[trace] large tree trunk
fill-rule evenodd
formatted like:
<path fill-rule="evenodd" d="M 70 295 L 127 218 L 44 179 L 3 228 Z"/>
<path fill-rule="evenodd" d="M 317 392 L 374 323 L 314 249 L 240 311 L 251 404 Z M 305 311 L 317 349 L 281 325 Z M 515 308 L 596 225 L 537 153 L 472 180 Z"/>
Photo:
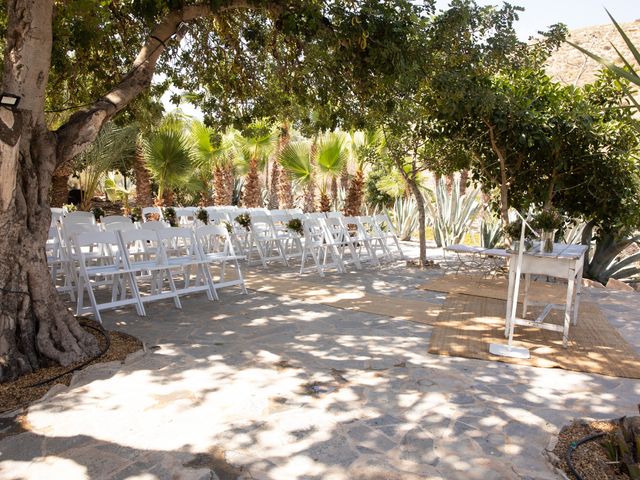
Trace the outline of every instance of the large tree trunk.
<path fill-rule="evenodd" d="M 68 183 L 71 171 L 70 173 L 69 167 L 64 166 L 56 168 L 53 173 L 50 200 L 51 207 L 57 207 L 59 208 L 68 203 L 69 192 Z"/>
<path fill-rule="evenodd" d="M 170 11 L 150 33 L 127 74 L 114 88 L 86 109 L 76 112 L 54 133 L 48 131 L 44 115 L 45 94 L 51 61 L 53 8 L 53 0 L 10 0 L 5 2 L 7 18 L 3 71 L 2 91 L 17 95 L 22 99 L 15 113 L 0 107 L 0 227 L 3 233 L 0 239 L 0 381 L 5 381 L 49 363 L 67 365 L 87 359 L 98 352 L 98 345 L 94 337 L 82 329 L 60 299 L 48 273 L 44 248 L 51 218 L 49 198 L 54 168 L 67 163 L 94 141 L 105 122 L 127 105 L 150 85 L 157 61 L 182 24 L 213 13 L 210 4 L 193 5 Z M 217 7 L 218 12 L 246 5 L 242 0 Z"/>
<path fill-rule="evenodd" d="M 44 247 L 51 218 L 49 196 L 53 171 L 56 165 L 56 137 L 47 130 L 44 114 L 44 88 L 48 77 L 52 39 L 52 23 L 53 5 L 51 0 L 16 0 L 8 3 L 8 29 L 2 90 L 19 95 L 22 99 L 18 110 L 14 113 L 4 108 L 0 108 L 0 228 L 3 234 L 0 238 L 0 288 L 0 381 L 7 381 L 48 363 L 67 365 L 85 359 L 99 351 L 95 338 L 82 329 L 59 298 L 48 272 Z"/>

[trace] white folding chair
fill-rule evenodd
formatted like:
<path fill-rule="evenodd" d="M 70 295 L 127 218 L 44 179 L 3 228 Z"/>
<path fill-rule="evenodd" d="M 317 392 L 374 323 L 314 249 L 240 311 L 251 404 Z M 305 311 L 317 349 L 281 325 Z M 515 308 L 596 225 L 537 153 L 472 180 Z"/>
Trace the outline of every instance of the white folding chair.
<path fill-rule="evenodd" d="M 301 257 L 303 249 L 301 239 L 299 234 L 289 229 L 287 225 L 292 218 L 288 213 L 272 213 L 270 217 L 276 237 L 281 243 L 285 257 L 288 260 Z"/>
<path fill-rule="evenodd" d="M 206 225 L 196 228 L 195 235 L 201 257 L 207 261 L 209 265 L 219 264 L 220 268 L 220 272 L 218 281 L 213 280 L 213 275 L 211 278 L 216 289 L 236 285 L 240 286 L 242 293 L 247 293 L 241 269 L 238 260 L 245 258 L 235 254 L 234 248 L 229 234 L 225 226 Z M 229 279 L 225 278 L 227 262 L 234 265 L 237 273 L 237 278 L 233 279 Z"/>
<path fill-rule="evenodd" d="M 376 223 L 372 216 L 359 216 L 358 220 L 364 231 L 364 233 L 369 240 L 369 243 L 374 253 L 379 260 L 382 259 L 387 258 L 391 260 L 393 256 L 386 244 L 385 240 Z"/>
<path fill-rule="evenodd" d="M 183 287 L 177 289 L 177 294 L 182 295 L 205 291 L 210 301 L 218 298 L 210 273 L 206 265 L 208 261 L 201 256 L 193 231 L 184 227 L 174 227 L 172 228 L 158 229 L 156 233 L 160 241 L 161 255 L 163 255 L 163 262 L 172 270 L 181 269 L 183 277 Z M 192 285 L 191 270 L 195 268 L 195 274 Z"/>
<path fill-rule="evenodd" d="M 164 220 L 163 214 L 162 212 L 162 208 L 154 206 L 152 207 L 142 207 L 142 221 L 144 222 L 158 220 L 156 221 L 160 221 Z"/>
<path fill-rule="evenodd" d="M 177 220 L 178 220 L 178 226 L 195 227 L 196 216 L 195 218 L 196 207 L 181 207 L 179 208 L 175 208 Z"/>
<path fill-rule="evenodd" d="M 336 247 L 343 264 L 354 264 L 357 269 L 361 269 L 361 263 L 357 251 L 355 242 L 351 239 L 347 230 L 344 226 L 341 219 L 335 217 L 333 218 L 323 218 L 319 219 L 320 223 L 325 229 L 327 236 L 327 241 Z"/>
<path fill-rule="evenodd" d="M 99 225 L 95 223 L 76 223 L 72 222 L 63 222 L 59 227 L 60 242 L 62 259 L 67 264 L 67 273 L 73 286 L 76 287 L 78 280 L 78 271 L 79 267 L 72 242 L 73 235 L 83 233 L 93 233 L 101 231 Z M 100 256 L 101 252 L 96 252 L 90 248 L 86 248 L 84 253 L 88 256 Z"/>
<path fill-rule="evenodd" d="M 137 224 L 131 221 L 130 217 L 113 215 L 114 216 L 106 216 L 101 219 L 101 223 L 102 227 L 105 231 L 115 231 L 130 230 L 134 230 L 138 228 Z"/>
<path fill-rule="evenodd" d="M 75 223 L 96 223 L 94 214 L 92 212 L 80 211 L 67 212 L 62 221 L 68 224 Z"/>
<path fill-rule="evenodd" d="M 51 207 L 51 225 L 55 225 L 57 222 L 61 221 L 62 217 L 64 217 L 66 210 L 63 208 Z"/>
<path fill-rule="evenodd" d="M 141 302 L 149 302 L 169 298 L 173 298 L 176 308 L 182 308 L 173 276 L 160 247 L 160 241 L 156 232 L 151 230 L 136 229 L 130 230 L 118 231 L 123 249 L 123 255 L 128 267 L 133 271 Z M 147 283 L 149 291 L 146 291 Z"/>
<path fill-rule="evenodd" d="M 401 248 L 392 223 L 386 213 L 378 214 L 373 217 L 378 229 L 378 235 L 382 238 L 387 249 L 391 252 L 391 248 L 395 247 L 401 260 L 405 258 Z"/>
<path fill-rule="evenodd" d="M 88 310 L 93 312 L 97 320 L 102 323 L 100 311 L 127 305 L 134 305 L 139 316 L 146 315 L 140 298 L 132 271 L 127 265 L 122 255 L 123 250 L 119 239 L 115 232 L 98 232 L 75 233 L 71 241 L 74 257 L 79 265 L 79 272 L 77 296 L 77 314 L 79 315 Z M 100 285 L 110 286 L 111 290 L 110 299 L 99 302 L 100 296 L 96 296 L 94 288 Z M 85 289 L 89 298 L 90 306 L 84 306 L 84 297 Z"/>
<path fill-rule="evenodd" d="M 342 223 L 354 245 L 356 249 L 356 252 L 360 261 L 369 261 L 375 265 L 379 265 L 380 263 L 377 256 L 371 239 L 368 235 L 364 227 L 361 223 L 359 217 L 349 217 L 343 216 L 341 219 Z M 362 251 L 364 247 L 365 252 Z"/>
<path fill-rule="evenodd" d="M 266 268 L 268 262 L 281 262 L 288 266 L 288 262 L 284 250 L 282 242 L 276 234 L 274 225 L 269 215 L 257 213 L 252 213 L 250 217 L 251 221 L 249 248 L 247 250 L 247 260 L 251 265 L 253 253 L 257 252 L 259 258 L 259 262 Z"/>
<path fill-rule="evenodd" d="M 140 229 L 156 231 L 171 228 L 170 226 L 167 222 L 163 221 L 147 221 L 141 224 L 140 225 Z"/>
<path fill-rule="evenodd" d="M 248 258 L 248 253 L 250 249 L 251 235 L 247 229 L 236 222 L 235 220 L 240 214 L 249 212 L 238 209 L 234 210 L 225 209 L 221 211 L 227 215 L 231 226 L 231 230 L 230 235 L 235 249 L 237 253 L 243 255 Z"/>
<path fill-rule="evenodd" d="M 328 241 L 326 229 L 321 225 L 320 220 L 311 218 L 303 221 L 304 241 L 300 272 L 301 274 L 311 269 L 315 269 L 320 276 L 324 276 L 324 272 L 334 268 L 339 272 L 345 272 L 344 267 L 338 251 L 336 247 L 332 242 Z M 314 265 L 306 267 L 306 261 L 309 256 L 313 259 Z"/>
<path fill-rule="evenodd" d="M 73 281 L 74 277 L 71 271 L 72 264 L 65 252 L 62 240 L 60 226 L 57 224 L 50 226 L 47 241 L 45 247 L 47 258 L 47 262 L 53 282 L 58 292 L 68 292 L 72 301 L 76 301 L 74 290 L 74 285 Z M 60 285 L 60 276 L 62 285 Z"/>

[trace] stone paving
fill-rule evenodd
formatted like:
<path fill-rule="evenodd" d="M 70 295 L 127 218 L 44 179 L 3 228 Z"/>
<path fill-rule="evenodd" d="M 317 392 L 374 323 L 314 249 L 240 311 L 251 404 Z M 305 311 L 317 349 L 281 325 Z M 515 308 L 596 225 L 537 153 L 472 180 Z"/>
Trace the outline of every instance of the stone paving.
<path fill-rule="evenodd" d="M 132 333 L 145 341 L 148 352 L 131 355 L 127 362 L 96 365 L 76 375 L 70 387 L 57 386 L 25 413 L 20 424 L 10 415 L 0 419 L 0 479 L 260 479 L 293 480 L 542 479 L 559 478 L 542 453 L 561 426 L 574 418 L 609 418 L 636 413 L 640 398 L 640 381 L 458 358 L 440 357 L 426 353 L 432 327 L 367 313 L 348 311 L 322 305 L 306 305 L 303 300 L 252 292 L 245 296 L 234 290 L 223 291 L 221 302 L 209 303 L 203 296 L 184 299 L 181 312 L 168 303 L 149 304 L 147 318 L 137 317 L 131 309 L 103 315 L 106 327 Z M 441 271 L 433 269 L 421 272 L 399 262 L 379 268 L 310 280 L 441 303 L 445 295 L 415 290 L 415 286 Z M 586 297 L 598 302 L 610 320 L 637 349 L 640 344 L 640 295 L 587 288 Z"/>

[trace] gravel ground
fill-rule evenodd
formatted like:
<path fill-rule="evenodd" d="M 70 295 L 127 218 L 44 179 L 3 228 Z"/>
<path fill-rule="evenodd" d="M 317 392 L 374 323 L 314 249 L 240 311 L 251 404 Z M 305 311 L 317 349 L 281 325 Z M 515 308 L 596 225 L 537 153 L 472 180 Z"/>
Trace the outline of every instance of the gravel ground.
<path fill-rule="evenodd" d="M 625 474 L 621 473 L 609 463 L 610 461 L 603 446 L 601 445 L 600 439 L 580 445 L 573 453 L 572 462 L 576 471 L 581 475 L 584 480 L 627 480 L 630 478 Z M 558 442 L 553 452 L 558 458 L 559 462 L 557 466 L 565 472 L 570 479 L 577 478 L 571 474 L 566 462 L 567 449 L 572 442 L 576 442 L 588 435 L 600 432 L 610 432 L 617 428 L 613 422 L 607 421 L 596 421 L 586 422 L 576 421 L 565 427 L 560 431 Z"/>

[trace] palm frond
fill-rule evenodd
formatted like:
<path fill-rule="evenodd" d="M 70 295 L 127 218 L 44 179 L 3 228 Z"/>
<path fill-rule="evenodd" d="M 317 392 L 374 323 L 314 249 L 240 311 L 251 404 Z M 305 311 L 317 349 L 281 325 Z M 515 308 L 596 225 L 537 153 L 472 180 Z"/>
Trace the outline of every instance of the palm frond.
<path fill-rule="evenodd" d="M 310 159 L 310 153 L 311 149 L 308 142 L 302 141 L 300 142 L 293 142 L 286 145 L 281 151 L 278 159 L 282 167 L 295 179 L 301 183 L 306 183 L 311 179 L 313 171 Z"/>
<path fill-rule="evenodd" d="M 338 134 L 332 132 L 322 138 L 318 145 L 317 162 L 319 168 L 321 172 L 330 177 L 335 177 L 339 176 L 344 166 L 348 160 L 348 151 L 346 148 L 344 137 Z"/>
<path fill-rule="evenodd" d="M 172 129 L 160 129 L 150 135 L 143 147 L 144 154 L 146 161 L 146 165 L 156 180 L 163 188 L 168 187 L 177 187 L 188 180 L 191 175 L 192 162 L 193 154 L 188 141 L 184 134 L 178 132 Z"/>

